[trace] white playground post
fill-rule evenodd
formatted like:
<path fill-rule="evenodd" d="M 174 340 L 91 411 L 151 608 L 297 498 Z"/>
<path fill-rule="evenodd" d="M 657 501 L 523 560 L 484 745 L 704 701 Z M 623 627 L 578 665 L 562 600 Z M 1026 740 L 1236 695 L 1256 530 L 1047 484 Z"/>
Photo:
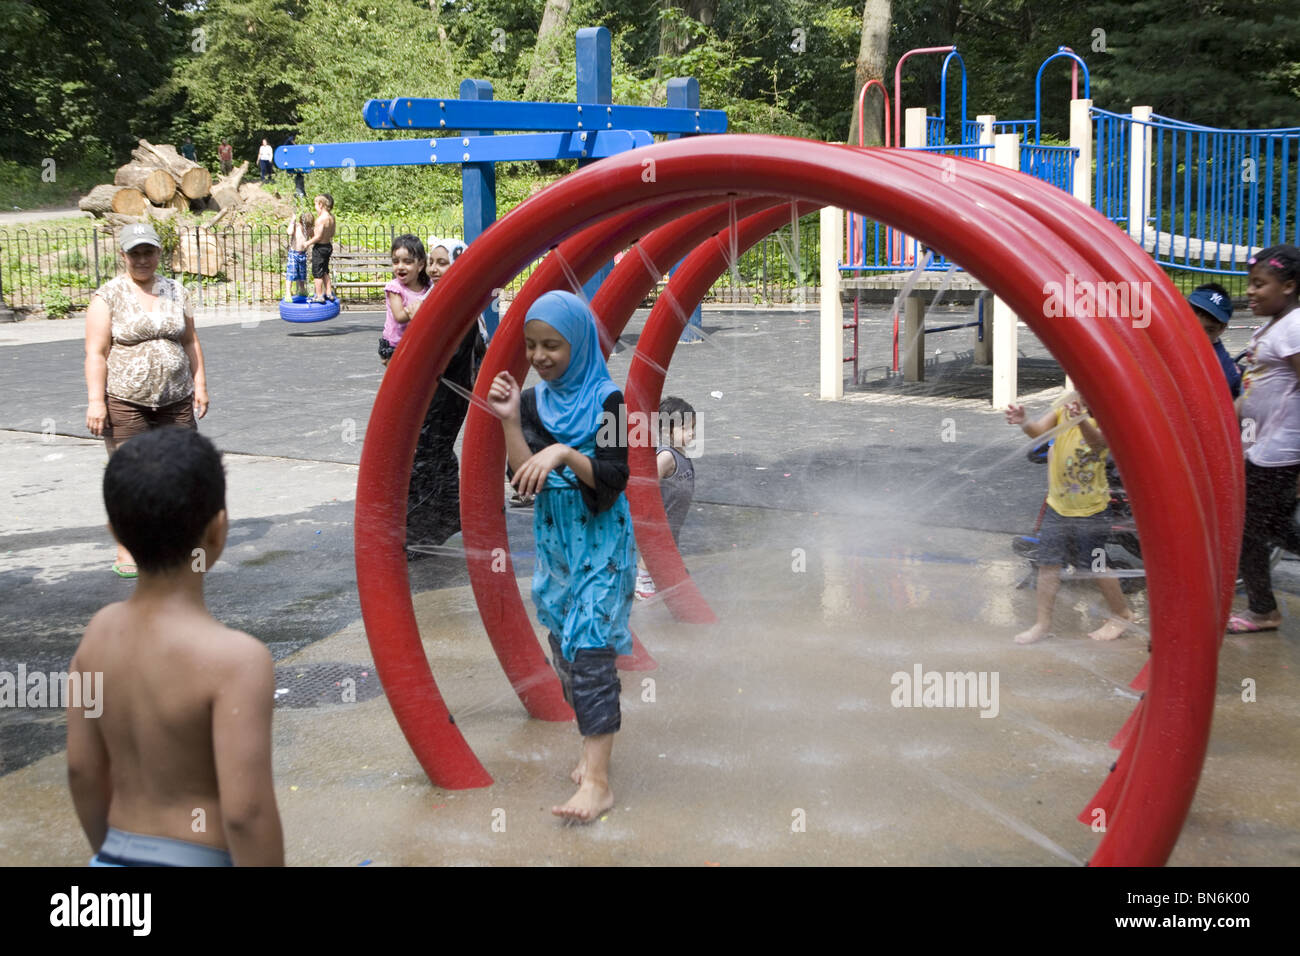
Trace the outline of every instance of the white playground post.
<path fill-rule="evenodd" d="M 1091 207 L 1092 203 L 1092 182 L 1093 128 L 1090 113 L 1092 105 L 1091 99 L 1074 99 L 1070 105 L 1070 146 L 1079 152 L 1074 164 L 1072 178 L 1073 196 L 1085 205 Z M 1065 391 L 1073 391 L 1074 384 L 1068 375 L 1065 380 Z"/>
<path fill-rule="evenodd" d="M 1151 153 L 1151 127 L 1143 124 L 1150 122 L 1152 108 L 1148 106 L 1134 106 L 1131 113 L 1130 136 L 1128 234 L 1139 244 L 1143 244 L 1146 220 L 1150 210 L 1151 177 L 1149 173 L 1149 161 Z"/>
<path fill-rule="evenodd" d="M 840 290 L 839 254 L 843 243 L 844 210 L 823 206 L 819 213 L 820 246 L 820 398 L 824 400 L 837 400 L 842 398 L 844 389 L 843 380 L 844 323 Z"/>
<path fill-rule="evenodd" d="M 926 147 L 926 107 L 913 107 L 905 110 L 904 117 L 904 148 Z"/>
<path fill-rule="evenodd" d="M 993 361 L 993 297 L 985 292 L 980 295 L 975 307 L 983 319 L 983 338 L 981 342 L 979 327 L 974 328 L 972 364 L 980 366 L 990 366 Z M 980 128 L 978 143 L 982 145 L 994 146 L 994 125 L 997 116 L 991 114 L 982 114 L 975 117 Z M 985 161 L 993 161 L 992 150 L 982 150 L 979 157 Z"/>
<path fill-rule="evenodd" d="M 1093 130 L 1090 112 L 1092 105 L 1092 99 L 1074 99 L 1070 105 L 1070 146 L 1079 151 L 1073 167 L 1073 196 L 1090 208 L 1092 204 L 1092 178 Z"/>
<path fill-rule="evenodd" d="M 992 380 L 992 405 L 996 408 L 1003 408 L 1015 400 L 1018 391 L 1017 372 L 1017 328 L 1018 318 L 1008 304 L 996 296 L 993 301 L 992 338 L 993 375 Z M 1019 168 L 1020 138 L 1018 134 L 996 134 L 994 141 L 994 161 L 997 165 L 1015 170 Z"/>

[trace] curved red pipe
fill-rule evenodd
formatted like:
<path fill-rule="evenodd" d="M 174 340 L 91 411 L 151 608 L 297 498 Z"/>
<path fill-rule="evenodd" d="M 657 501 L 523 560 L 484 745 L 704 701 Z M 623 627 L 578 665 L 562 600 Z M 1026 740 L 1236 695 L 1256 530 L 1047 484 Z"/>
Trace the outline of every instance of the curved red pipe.
<path fill-rule="evenodd" d="M 894 117 L 895 122 L 894 133 L 894 144 L 902 148 L 903 144 L 900 128 L 902 114 L 901 97 L 901 70 L 904 63 L 907 59 L 914 55 L 930 53 L 949 53 L 957 50 L 955 45 L 913 48 L 903 54 L 896 63 L 894 78 L 895 82 L 894 89 L 895 106 Z"/>
<path fill-rule="evenodd" d="M 638 250 L 625 256 L 607 278 L 591 304 L 596 314 L 611 322 L 617 322 L 620 333 L 630 315 L 657 284 L 665 265 L 678 262 L 694 247 L 726 226 L 734 218 L 738 221 L 774 205 L 786 206 L 785 200 L 770 196 L 740 199 L 706 208 L 661 227 L 638 242 Z M 667 576 L 661 589 L 665 602 L 677 620 L 694 623 L 712 623 L 716 617 L 693 581 L 687 576 L 678 551 L 668 535 L 670 551 L 662 555 L 663 537 L 643 530 L 634 505 L 634 522 L 639 550 L 646 555 L 647 568 L 652 574 L 660 567 Z M 624 394 L 630 410 L 635 407 L 643 411 L 658 408 L 657 396 L 653 402 L 640 393 L 641 386 L 634 373 L 640 363 L 634 362 Z M 632 448 L 628 461 L 641 460 L 641 471 L 633 469 L 628 493 L 629 503 L 633 503 L 634 485 L 642 484 L 658 493 L 657 469 L 645 470 L 644 461 Z M 692 312 L 699 299 L 683 305 L 685 316 Z M 665 307 L 674 301 L 671 297 L 661 297 L 660 301 Z M 681 573 L 673 574 L 666 570 L 675 564 Z M 653 265 L 653 270 L 646 266 L 646 259 Z"/>
<path fill-rule="evenodd" d="M 1002 183 L 984 187 L 960 176 L 950 185 L 917 153 L 902 167 L 882 161 L 885 150 L 859 150 L 854 164 L 840 162 L 837 147 L 778 137 L 698 137 L 649 147 L 583 169 L 530 200 L 478 240 L 464 269 L 450 271 L 425 307 L 441 311 L 442 322 L 413 323 L 409 353 L 445 367 L 446 348 L 469 328 L 491 291 L 550 244 L 545 234 L 565 236 L 621 207 L 703 194 L 781 191 L 795 198 L 844 206 L 889 222 L 959 260 L 1038 331 L 1058 340 L 1056 352 L 1066 370 L 1084 387 L 1131 482 L 1135 513 L 1153 558 L 1150 579 L 1153 643 L 1148 713 L 1133 753 L 1134 769 L 1095 862 L 1161 863 L 1176 840 L 1204 754 L 1213 689 L 1214 652 L 1227 609 L 1216 598 L 1231 586 L 1204 554 L 1209 537 L 1231 537 L 1182 465 L 1182 446 L 1200 444 L 1205 461 L 1240 456 L 1213 428 L 1198 434 L 1185 407 L 1162 408 L 1114 322 L 1070 323 L 1073 334 L 1050 335 L 1052 323 L 1043 314 L 1043 285 L 1062 275 L 1062 261 L 1079 262 L 1078 245 L 1094 245 L 1102 259 L 1122 261 L 1125 238 L 1111 226 L 1086 223 L 1078 235 L 1057 235 L 1007 199 L 1021 189 L 1043 200 L 1052 186 Z M 433 390 L 420 384 L 413 359 L 390 366 L 376 403 L 376 421 L 386 424 L 364 447 L 357 505 L 358 573 L 366 621 L 378 658 L 395 639 L 381 625 L 402 623 L 368 598 L 381 593 L 401 561 L 400 515 L 383 501 L 399 500 L 420 418 L 410 397 Z M 1128 277 L 1174 294 L 1162 272 L 1149 261 Z M 1178 376 L 1184 391 L 1209 390 L 1205 380 L 1188 381 Z M 1156 511 L 1163 500 L 1178 501 L 1184 514 Z M 988 230 L 989 215 L 1014 226 Z M 1104 279 L 1090 269 L 1076 274 L 1080 281 Z M 1118 380 L 1131 396 L 1103 388 Z M 1236 474 L 1231 495 L 1241 497 L 1241 475 Z M 409 593 L 392 602 L 410 611 Z M 1153 324 L 1170 321 L 1167 314 L 1157 314 Z"/>
<path fill-rule="evenodd" d="M 730 227 L 703 244 L 683 260 L 652 309 L 637 344 L 625 392 L 631 422 L 634 415 L 645 416 L 659 408 L 665 375 L 688 316 L 731 262 L 732 240 Z M 696 621 L 714 619 L 711 610 L 707 619 L 693 615 L 697 608 L 692 599 L 704 600 L 687 572 L 669 526 L 659 487 L 654 444 L 630 446 L 629 461 L 632 478 L 627 491 L 637 537 L 637 543 L 652 578 L 678 620 Z M 734 248 L 739 255 L 770 233 L 790 221 L 788 203 L 739 220 Z M 798 203 L 797 212 L 800 217 L 820 208 L 813 203 Z"/>
<path fill-rule="evenodd" d="M 1124 350 L 1138 357 L 1138 365 L 1120 380 L 1128 392 L 1136 382 L 1153 389 L 1158 406 L 1180 410 L 1198 424 L 1192 431 L 1193 438 L 1210 431 L 1229 448 L 1227 455 L 1206 454 L 1197 441 L 1184 442 L 1164 463 L 1190 476 L 1199 488 L 1197 496 L 1216 514 L 1217 540 L 1201 539 L 1200 552 L 1219 554 L 1218 579 L 1220 583 L 1211 620 L 1223 620 L 1231 603 L 1244 502 L 1241 496 L 1240 459 L 1231 407 L 1211 386 L 1219 370 L 1182 296 L 1168 283 L 1152 282 L 1149 304 L 1154 319 L 1147 328 L 1134 329 L 1129 321 L 1113 324 Z M 1141 746 L 1145 735 L 1150 748 L 1177 751 L 1170 754 L 1192 770 L 1183 776 L 1162 773 L 1155 761 L 1133 761 L 1128 747 L 1096 799 L 1114 806 L 1111 822 L 1132 820 L 1128 795 L 1145 802 L 1152 788 L 1180 790 L 1179 798 L 1190 805 L 1204 754 L 1204 743 L 1195 752 L 1186 748 L 1184 720 L 1173 720 L 1166 708 L 1143 707 L 1136 745 Z M 1153 669 L 1151 700 L 1187 695 L 1200 702 L 1187 717 L 1207 738 L 1213 701 L 1215 653 L 1207 651 L 1203 659 L 1210 665 L 1181 680 L 1165 670 L 1158 686 Z M 1066 235 L 1077 233 L 1082 223 L 1098 215 L 1067 197 L 1044 197 L 1025 190 L 1018 204 L 1020 210 Z M 1092 267 L 1114 281 L 1129 281 L 1151 262 L 1138 250 L 1119 247 L 1118 254 L 1081 245 L 1090 262 L 1072 267 L 1076 277 Z M 1171 847 L 1183 819 L 1164 818 L 1164 826 L 1132 834 L 1127 853 L 1155 852 L 1166 843 Z M 1138 495 L 1153 497 L 1149 507 L 1168 513 L 1168 500 L 1152 493 L 1158 486 L 1135 469 L 1129 458 L 1117 453 L 1138 515 Z M 1186 598 L 1178 592 L 1187 585 L 1175 576 L 1170 588 L 1152 588 L 1151 617 L 1156 621 Z M 1168 565 L 1146 545 L 1154 536 L 1163 542 L 1169 537 L 1138 519 L 1150 581 L 1163 577 Z M 1006 180 L 1019 191 L 1021 178 L 985 164 L 973 164 L 961 174 L 982 182 Z M 1216 649 L 1222 637 L 1222 625 L 1183 636 Z M 1098 849 L 1095 864 L 1119 862 L 1120 841 L 1108 841 Z M 1077 377 L 1102 419 L 1097 387 Z M 1169 630 L 1153 628 L 1153 653 L 1173 636 Z M 1036 330 L 1054 354 L 1053 327 Z M 1200 683 L 1199 691 L 1189 694 L 1188 679 Z M 1175 499 L 1183 507 L 1195 507 L 1194 502 Z M 1195 387 L 1177 387 L 1176 380 Z"/>
<path fill-rule="evenodd" d="M 859 93 L 857 105 L 859 124 L 859 147 L 865 147 L 864 122 L 864 104 L 866 91 L 875 86 L 880 87 L 884 108 L 884 121 L 883 146 L 891 147 L 890 131 L 890 107 L 888 90 L 880 79 L 871 79 L 864 84 Z"/>

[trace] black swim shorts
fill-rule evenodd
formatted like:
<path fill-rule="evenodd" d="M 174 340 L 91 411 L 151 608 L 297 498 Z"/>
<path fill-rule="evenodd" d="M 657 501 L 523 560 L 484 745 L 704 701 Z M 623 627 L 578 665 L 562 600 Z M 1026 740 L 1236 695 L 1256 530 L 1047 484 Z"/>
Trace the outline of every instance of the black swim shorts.
<path fill-rule="evenodd" d="M 332 243 L 312 245 L 311 263 L 313 279 L 322 279 L 327 277 L 329 273 L 329 261 L 332 254 Z"/>
<path fill-rule="evenodd" d="M 621 685 L 616 666 L 616 652 L 611 648 L 577 650 L 574 662 L 568 662 L 563 655 L 558 641 L 552 632 L 548 632 L 553 664 L 560 679 L 565 699 L 574 710 L 580 734 L 585 737 L 619 732 L 621 725 L 621 713 L 619 697 Z"/>
<path fill-rule="evenodd" d="M 1094 515 L 1082 517 L 1062 516 L 1049 505 L 1045 510 L 1039 532 L 1040 542 L 1037 557 L 1038 565 L 1059 565 L 1072 564 L 1081 569 L 1089 569 L 1096 558 L 1098 549 L 1104 554 L 1111 523 L 1111 515 L 1108 509 Z"/>

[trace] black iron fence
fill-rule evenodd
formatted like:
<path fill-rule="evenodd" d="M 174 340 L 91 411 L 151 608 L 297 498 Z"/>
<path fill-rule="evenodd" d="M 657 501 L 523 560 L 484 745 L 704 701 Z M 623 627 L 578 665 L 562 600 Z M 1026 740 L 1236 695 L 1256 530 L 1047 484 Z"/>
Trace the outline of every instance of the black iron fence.
<path fill-rule="evenodd" d="M 0 294 L 13 310 L 60 312 L 85 308 L 96 289 L 123 269 L 114 231 L 90 225 L 71 228 L 13 228 L 0 232 Z M 287 238 L 284 227 L 264 226 L 203 230 L 179 230 L 167 222 L 158 226 L 164 249 L 160 272 L 184 282 L 198 307 L 270 304 L 284 297 Z M 816 301 L 819 271 L 817 216 L 801 220 L 797 234 L 789 225 L 738 256 L 734 266 L 719 277 L 705 301 L 757 305 Z M 459 224 L 427 224 L 374 227 L 340 225 L 334 241 L 335 252 L 369 253 L 367 263 L 336 267 L 333 276 L 344 303 L 382 308 L 382 283 L 392 276 L 386 260 L 393 238 L 409 231 L 422 237 L 458 235 Z M 510 302 L 536 264 L 514 277 L 501 296 Z"/>

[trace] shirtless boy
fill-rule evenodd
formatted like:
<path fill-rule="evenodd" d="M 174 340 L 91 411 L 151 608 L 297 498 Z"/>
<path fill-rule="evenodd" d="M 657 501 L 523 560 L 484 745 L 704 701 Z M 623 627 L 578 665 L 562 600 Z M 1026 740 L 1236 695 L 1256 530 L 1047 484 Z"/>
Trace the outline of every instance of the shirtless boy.
<path fill-rule="evenodd" d="M 320 194 L 315 197 L 314 202 L 318 214 L 315 220 L 314 231 L 307 241 L 311 248 L 311 268 L 315 292 L 314 302 L 335 301 L 333 285 L 329 270 L 329 261 L 333 250 L 332 241 L 336 228 L 336 221 L 332 213 L 334 202 L 331 194 Z"/>
<path fill-rule="evenodd" d="M 114 452 L 105 471 L 103 490 L 112 534 L 135 555 L 139 576 L 132 596 L 99 611 L 89 623 L 70 667 L 102 674 L 102 715 L 94 717 L 75 702 L 68 708 L 67 751 L 69 783 L 79 821 L 96 853 L 91 865 L 283 865 L 283 840 L 272 780 L 270 728 L 275 676 L 268 648 L 252 637 L 221 625 L 207 610 L 203 596 L 204 573 L 221 555 L 226 539 L 225 482 L 220 456 L 211 443 L 191 428 L 165 427 L 137 436 Z"/>

